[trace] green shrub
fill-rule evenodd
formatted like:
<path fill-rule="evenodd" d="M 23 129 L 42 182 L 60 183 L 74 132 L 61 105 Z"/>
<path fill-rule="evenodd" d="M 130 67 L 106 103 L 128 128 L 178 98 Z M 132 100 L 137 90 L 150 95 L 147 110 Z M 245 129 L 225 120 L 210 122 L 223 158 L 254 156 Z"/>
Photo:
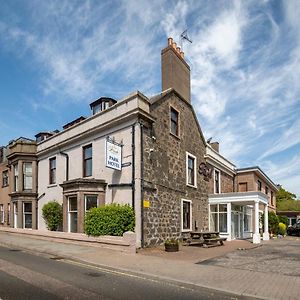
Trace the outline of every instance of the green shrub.
<path fill-rule="evenodd" d="M 90 209 L 87 213 L 85 217 L 85 224 L 84 229 L 86 234 L 93 236 L 107 235 L 118 236 L 122 236 L 124 232 L 129 231 L 134 231 L 135 221 L 135 217 L 133 209 L 128 205 L 109 204 L 104 206 L 99 207 Z"/>
<path fill-rule="evenodd" d="M 42 211 L 42 215 L 46 223 L 48 230 L 52 231 L 56 231 L 62 227 L 63 216 L 63 212 L 62 205 L 58 203 L 58 202 L 54 200 L 47 203 L 43 206 Z"/>
<path fill-rule="evenodd" d="M 268 221 L 269 233 L 276 234 L 277 234 L 279 221 L 277 215 L 273 212 L 268 212 Z M 261 219 L 262 224 L 264 229 L 264 214 L 262 214 Z"/>
<path fill-rule="evenodd" d="M 286 227 L 287 227 L 284 223 L 280 222 L 278 225 L 278 234 L 279 234 L 284 236 L 286 233 Z"/>
<path fill-rule="evenodd" d="M 278 218 L 279 222 L 284 223 L 287 227 L 289 223 L 289 220 L 287 216 L 282 215 L 278 215 Z"/>
<path fill-rule="evenodd" d="M 269 212 L 268 215 L 269 232 L 275 234 L 277 234 L 278 229 L 278 225 L 279 223 L 277 215 L 273 212 Z"/>

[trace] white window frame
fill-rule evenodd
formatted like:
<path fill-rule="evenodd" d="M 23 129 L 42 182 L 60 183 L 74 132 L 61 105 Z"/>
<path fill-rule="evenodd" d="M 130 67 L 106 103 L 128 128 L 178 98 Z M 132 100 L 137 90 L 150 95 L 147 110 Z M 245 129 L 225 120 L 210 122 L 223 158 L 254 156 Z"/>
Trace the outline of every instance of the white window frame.
<path fill-rule="evenodd" d="M 196 168 L 197 164 L 197 157 L 192 154 L 188 152 L 186 152 L 186 185 L 190 187 L 197 188 L 197 170 L 196 172 L 197 166 Z M 189 184 L 188 179 L 188 161 L 189 157 L 193 159 L 194 159 L 194 185 Z"/>
<path fill-rule="evenodd" d="M 32 229 L 33 221 L 33 206 L 31 202 L 24 202 L 22 203 L 23 209 L 22 208 L 23 218 L 23 229 L 30 229 L 28 230 Z M 31 215 L 31 228 L 26 228 L 25 225 L 25 215 Z M 26 203 L 31 203 L 31 212 L 25 212 L 25 204 L 28 204 Z"/>
<path fill-rule="evenodd" d="M 221 234 L 230 234 L 231 228 L 231 224 L 228 224 L 228 213 L 229 215 L 228 203 L 213 203 L 209 204 L 209 230 L 211 230 L 211 214 L 216 214 L 217 216 L 218 228 L 217 229 L 215 228 L 216 231 L 218 231 Z M 227 226 L 227 230 L 226 232 L 220 231 L 220 214 L 226 214 L 227 218 L 226 221 Z M 220 208 L 219 210 L 220 205 L 226 205 L 226 212 L 220 212 Z M 216 212 L 212 212 L 211 209 L 211 205 L 215 205 L 217 206 L 217 210 Z M 230 213 L 231 215 L 231 212 Z"/>
<path fill-rule="evenodd" d="M 0 204 L 0 220 L 1 218 L 0 223 L 3 224 L 4 224 L 4 205 L 2 204 Z"/>
<path fill-rule="evenodd" d="M 23 165 L 23 190 L 26 191 L 26 190 L 29 191 L 33 189 L 33 163 L 31 162 L 24 162 Z M 29 188 L 26 187 L 27 183 L 26 183 L 29 177 L 30 179 L 31 177 L 31 187 Z M 30 165 L 31 167 L 31 173 L 26 173 L 26 165 Z"/>
<path fill-rule="evenodd" d="M 192 215 L 193 217 L 192 210 L 192 201 L 190 200 L 185 199 L 181 199 L 181 232 L 188 232 L 192 231 L 192 218 L 193 220 Z M 190 205 L 190 228 L 188 229 L 184 229 L 183 226 L 183 204 L 184 202 L 188 202 Z"/>
<path fill-rule="evenodd" d="M 69 195 L 67 199 L 68 199 L 68 205 L 67 203 L 68 209 L 68 232 L 71 233 L 71 214 L 73 213 L 77 213 L 77 219 L 78 217 L 78 197 L 75 193 L 74 195 Z M 70 210 L 70 198 L 76 198 L 77 204 L 76 211 L 74 210 Z M 77 233 L 78 231 L 78 222 L 77 224 Z"/>
<path fill-rule="evenodd" d="M 85 207 L 85 213 L 90 210 L 87 210 L 87 199 L 86 201 L 88 195 L 89 196 L 93 196 L 97 197 L 97 208 L 99 205 L 99 199 L 98 194 L 84 194 L 84 198 L 85 204 L 84 209 Z"/>
<path fill-rule="evenodd" d="M 218 169 L 214 168 L 214 173 L 213 171 L 214 175 L 213 177 L 214 183 L 213 181 L 214 187 L 214 194 L 221 194 L 221 171 Z M 216 172 L 218 172 L 219 176 L 219 193 L 216 193 L 216 186 L 215 182 L 216 176 Z"/>
<path fill-rule="evenodd" d="M 18 192 L 19 190 L 19 173 L 18 164 L 14 164 L 13 166 L 14 170 L 14 187 L 13 187 L 15 192 Z"/>

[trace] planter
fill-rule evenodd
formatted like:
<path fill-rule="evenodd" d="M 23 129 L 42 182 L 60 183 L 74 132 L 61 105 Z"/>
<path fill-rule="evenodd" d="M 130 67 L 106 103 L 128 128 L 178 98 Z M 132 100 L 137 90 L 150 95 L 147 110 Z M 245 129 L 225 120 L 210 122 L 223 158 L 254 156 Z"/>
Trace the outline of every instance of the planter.
<path fill-rule="evenodd" d="M 165 244 L 165 251 L 168 252 L 178 252 L 179 250 L 179 244 Z"/>

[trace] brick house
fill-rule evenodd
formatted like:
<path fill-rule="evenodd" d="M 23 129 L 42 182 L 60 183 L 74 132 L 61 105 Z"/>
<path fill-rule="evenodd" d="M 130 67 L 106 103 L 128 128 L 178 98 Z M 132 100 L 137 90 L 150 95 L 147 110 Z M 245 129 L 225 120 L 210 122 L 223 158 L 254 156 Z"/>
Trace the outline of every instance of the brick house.
<path fill-rule="evenodd" d="M 129 204 L 134 208 L 136 216 L 136 247 L 158 245 L 168 238 L 176 238 L 191 230 L 208 230 L 208 207 L 207 184 L 202 175 L 197 172 L 199 164 L 204 163 L 205 141 L 190 100 L 190 69 L 184 58 L 184 54 L 170 38 L 167 47 L 162 50 L 162 93 L 149 99 L 140 92 L 133 93 L 118 101 L 104 96 L 91 103 L 92 116 L 86 118 L 81 117 L 65 125 L 62 130 L 37 142 L 38 174 L 38 192 L 39 196 L 38 215 L 39 229 L 46 229 L 41 212 L 43 205 L 49 201 L 56 200 L 63 204 L 64 216 L 63 230 L 69 232 L 83 232 L 84 216 L 90 207 L 113 203 Z M 110 162 L 111 149 L 121 155 Z"/>
<path fill-rule="evenodd" d="M 7 155 L 8 147 L 3 146 L 1 147 L 0 148 L 0 174 L 1 178 L 0 189 L 0 226 L 9 226 L 10 224 L 10 199 L 9 195 L 11 191 L 10 179 L 11 175 L 11 170 L 8 165 Z"/>
<path fill-rule="evenodd" d="M 235 165 L 224 157 L 219 152 L 219 143 L 207 143 L 206 150 L 206 160 L 210 173 L 208 184 L 210 217 L 209 228 L 220 232 L 220 235 L 225 237 L 229 240 L 243 238 L 248 238 L 252 237 L 254 243 L 260 243 L 260 232 L 262 229 L 261 216 L 264 212 L 265 220 L 264 218 L 265 229 L 263 236 L 264 241 L 269 239 L 268 226 L 268 216 L 267 211 L 276 211 L 276 194 L 279 188 L 273 182 L 258 166 L 246 168 L 237 169 Z"/>
<path fill-rule="evenodd" d="M 2 186 L 0 189 L 0 208 L 2 225 L 17 228 L 37 229 L 36 213 L 37 201 L 37 171 L 36 148 L 36 142 L 27 138 L 21 137 L 11 141 L 6 147 L 2 147 L 0 170 L 2 174 Z"/>

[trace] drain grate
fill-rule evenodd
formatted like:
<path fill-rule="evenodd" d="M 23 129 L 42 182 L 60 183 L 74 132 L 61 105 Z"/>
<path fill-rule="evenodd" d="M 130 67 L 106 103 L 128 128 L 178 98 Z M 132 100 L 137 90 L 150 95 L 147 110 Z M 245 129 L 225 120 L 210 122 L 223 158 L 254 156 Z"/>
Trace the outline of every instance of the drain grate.
<path fill-rule="evenodd" d="M 95 277 L 93 278 L 104 276 L 104 274 L 95 272 L 91 272 L 84 274 L 90 277 Z"/>
<path fill-rule="evenodd" d="M 56 261 L 61 260 L 65 259 L 64 258 L 64 257 L 53 256 L 55 257 L 50 257 L 51 260 L 58 260 Z"/>
<path fill-rule="evenodd" d="M 11 249 L 8 251 L 15 252 L 21 252 L 21 250 L 19 249 Z"/>

